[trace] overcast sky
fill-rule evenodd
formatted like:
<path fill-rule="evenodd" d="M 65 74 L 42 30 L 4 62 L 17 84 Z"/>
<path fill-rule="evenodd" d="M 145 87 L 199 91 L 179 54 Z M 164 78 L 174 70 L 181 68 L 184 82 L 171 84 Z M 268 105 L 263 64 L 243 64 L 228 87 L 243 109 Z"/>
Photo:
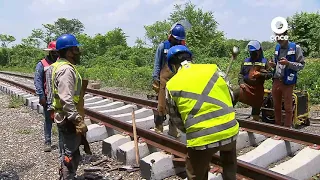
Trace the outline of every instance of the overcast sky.
<path fill-rule="evenodd" d="M 133 45 L 137 37 L 144 37 L 145 32 L 143 26 L 151 24 L 158 20 L 163 20 L 167 18 L 172 10 L 174 4 L 180 4 L 186 2 L 185 0 L 87 0 L 0 0 L 0 33 L 9 34 L 15 36 L 17 40 L 16 43 L 20 43 L 22 38 L 24 38 L 31 34 L 32 29 L 37 28 L 41 28 L 43 23 L 52 23 L 60 17 L 70 18 L 78 18 L 85 26 L 85 33 L 92 35 L 99 33 L 104 33 L 116 27 L 121 27 L 128 36 L 128 41 L 129 45 Z M 219 24 L 218 29 L 224 31 L 227 38 L 246 39 L 269 40 L 272 33 L 270 26 L 271 21 L 274 17 L 279 16 L 288 17 L 299 11 L 315 12 L 320 9 L 320 0 L 192 0 L 191 2 L 206 11 L 213 11 L 215 17 Z"/>

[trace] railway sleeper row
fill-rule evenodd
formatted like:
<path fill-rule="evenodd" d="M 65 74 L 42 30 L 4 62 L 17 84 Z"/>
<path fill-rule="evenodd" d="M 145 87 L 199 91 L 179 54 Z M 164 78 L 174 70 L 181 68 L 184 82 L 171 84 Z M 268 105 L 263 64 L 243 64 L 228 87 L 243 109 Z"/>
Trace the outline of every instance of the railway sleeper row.
<path fill-rule="evenodd" d="M 295 143 L 282 140 L 276 137 L 268 138 L 262 135 L 240 130 L 237 141 L 237 148 L 238 154 L 237 158 L 244 161 L 296 179 L 309 179 L 314 175 L 320 172 L 320 151 L 318 147 L 310 147 Z M 88 126 L 87 139 L 90 142 L 102 141 L 102 153 L 116 159 L 121 162 L 127 165 L 135 165 L 135 152 L 133 139 L 129 136 L 121 132 L 119 132 L 86 118 L 85 121 Z M 154 118 L 152 110 L 121 102 L 96 96 L 89 94 L 85 94 L 85 107 L 94 111 L 111 116 L 121 121 L 132 122 L 131 113 L 133 109 L 135 112 L 137 126 L 146 129 L 154 130 Z M 146 179 L 162 179 L 184 171 L 184 167 L 175 166 L 172 155 L 168 154 L 161 150 L 151 146 L 140 140 L 139 143 L 140 165 L 141 176 Z M 0 90 L 8 94 L 21 98 L 25 104 L 35 110 L 39 113 L 43 113 L 43 108 L 39 103 L 38 97 L 13 86 L 4 83 L 0 83 Z M 210 170 L 209 175 L 210 180 L 222 179 L 221 174 Z M 166 120 L 164 130 L 164 135 L 172 138 L 168 133 L 168 123 Z M 181 133 L 180 141 L 186 143 L 185 134 Z"/>

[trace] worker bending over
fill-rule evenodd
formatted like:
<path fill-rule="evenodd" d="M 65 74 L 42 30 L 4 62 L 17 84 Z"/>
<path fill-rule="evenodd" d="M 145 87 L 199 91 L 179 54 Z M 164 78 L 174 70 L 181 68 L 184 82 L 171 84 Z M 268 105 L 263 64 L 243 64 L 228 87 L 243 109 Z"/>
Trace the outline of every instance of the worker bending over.
<path fill-rule="evenodd" d="M 187 151 L 186 168 L 188 179 L 193 180 L 208 180 L 209 164 L 212 158 L 212 155 L 219 151 L 223 169 L 223 180 L 236 180 L 236 141 L 239 130 L 239 125 L 235 118 L 235 113 L 233 108 L 232 99 L 227 85 L 225 81 L 219 74 L 217 65 L 213 64 L 192 64 L 192 54 L 186 46 L 178 45 L 169 49 L 167 59 L 169 68 L 175 75 L 167 82 L 166 89 L 167 107 L 173 122 L 182 132 L 186 133 L 187 143 Z"/>
<path fill-rule="evenodd" d="M 56 50 L 56 43 L 57 42 L 53 41 L 48 44 L 48 47 L 43 50 L 48 51 L 48 55 L 45 58 L 38 62 L 36 66 L 36 70 L 34 78 L 34 83 L 36 91 L 36 93 L 39 97 L 39 103 L 42 107 L 43 105 L 44 124 L 44 151 L 46 152 L 50 152 L 51 150 L 51 146 L 52 126 L 53 121 L 50 117 L 50 113 L 49 113 L 46 101 L 47 97 L 47 93 L 48 89 L 46 89 L 46 85 L 47 83 L 45 74 L 49 66 L 56 61 L 59 55 L 58 54 Z"/>
<path fill-rule="evenodd" d="M 284 99 L 285 117 L 284 126 L 291 128 L 292 127 L 293 113 L 293 100 L 292 93 L 293 95 L 293 90 L 297 81 L 297 73 L 304 68 L 304 58 L 301 47 L 295 43 L 287 40 L 277 40 L 278 43 L 275 48 L 275 52 L 274 61 L 269 62 L 272 67 L 274 67 L 273 77 L 272 94 L 274 104 L 275 118 L 275 124 L 282 125 L 282 98 Z M 287 31 L 283 33 L 278 35 L 287 35 Z"/>
<path fill-rule="evenodd" d="M 83 98 L 85 89 L 82 85 L 82 79 L 74 65 L 80 63 L 80 55 L 79 44 L 75 36 L 68 34 L 64 34 L 58 38 L 56 47 L 59 53 L 60 58 L 57 62 L 53 64 L 52 75 L 53 101 L 52 106 L 55 112 L 54 119 L 61 133 L 63 145 L 63 155 L 61 165 L 61 175 L 62 179 L 68 180 L 74 179 L 76 174 L 80 159 L 80 154 L 79 147 L 82 142 L 86 140 L 84 136 L 88 129 L 84 122 L 83 103 Z M 86 153 L 91 153 L 89 148 Z"/>
<path fill-rule="evenodd" d="M 185 44 L 185 29 L 181 24 L 177 24 L 171 29 L 170 34 L 168 40 L 161 43 L 158 47 L 155 55 L 155 59 L 153 75 L 153 88 L 158 94 L 158 106 L 157 111 L 154 111 L 155 117 L 155 128 L 156 132 L 163 132 L 163 123 L 166 119 L 165 100 L 165 87 L 168 80 L 173 76 L 172 72 L 168 68 L 166 61 L 167 53 L 169 49 L 173 46 L 178 45 Z M 169 129 L 168 134 L 174 137 L 179 137 L 180 135 L 175 126 L 169 120 Z"/>
<path fill-rule="evenodd" d="M 262 105 L 264 96 L 264 84 L 265 80 L 272 78 L 272 73 L 270 70 L 267 59 L 263 55 L 263 51 L 261 45 L 259 41 L 254 40 L 249 42 L 247 46 L 248 50 L 250 54 L 250 57 L 245 59 L 243 64 L 242 64 L 240 72 L 238 77 L 238 81 L 240 89 L 239 101 L 252 107 L 252 111 L 251 114 L 254 121 L 260 121 L 260 109 Z"/>

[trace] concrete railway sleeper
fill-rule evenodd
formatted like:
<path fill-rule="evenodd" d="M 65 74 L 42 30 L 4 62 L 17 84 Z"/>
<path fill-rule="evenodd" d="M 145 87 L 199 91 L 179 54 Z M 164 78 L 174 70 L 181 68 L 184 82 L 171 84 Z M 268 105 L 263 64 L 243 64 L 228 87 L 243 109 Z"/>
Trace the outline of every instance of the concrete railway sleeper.
<path fill-rule="evenodd" d="M 139 147 L 141 177 L 148 179 L 162 179 L 180 172 L 184 170 L 180 165 L 186 155 L 185 138 L 183 134 L 177 141 L 167 134 L 168 126 L 165 127 L 164 136 L 156 133 L 152 132 L 153 124 L 153 113 L 150 108 L 142 107 L 124 102 L 118 101 L 114 99 L 85 94 L 85 103 L 88 128 L 87 137 L 89 142 L 103 141 L 102 152 L 107 155 L 129 165 L 134 163 L 135 159 L 134 152 L 134 147 L 132 139 L 131 112 L 135 108 L 137 127 L 137 131 L 140 138 Z M 307 146 L 314 144 L 319 144 L 319 136 L 314 135 L 271 125 L 242 120 L 239 120 L 240 126 L 245 128 L 239 134 L 237 142 L 238 158 L 238 172 L 240 177 L 241 175 L 252 179 L 308 179 L 312 176 L 320 172 L 320 152 L 318 146 Z M 2 76 L 0 84 L 0 90 L 24 99 L 25 104 L 31 107 L 41 113 L 42 109 L 38 102 L 38 98 L 33 95 L 34 91 L 33 84 L 25 80 L 21 83 L 21 78 L 9 78 L 17 82 L 10 81 L 8 77 Z M 213 168 L 209 175 L 209 179 L 222 179 L 219 168 Z M 212 159 L 212 163 L 219 165 L 219 158 L 218 153 Z M 293 157 L 287 161 L 288 155 Z M 278 166 L 272 167 L 275 162 Z M 163 149 L 166 153 L 163 152 L 159 149 Z M 128 132 L 124 135 L 122 132 Z M 93 122 L 101 122 L 96 124 Z M 280 136 L 272 136 L 276 134 Z"/>

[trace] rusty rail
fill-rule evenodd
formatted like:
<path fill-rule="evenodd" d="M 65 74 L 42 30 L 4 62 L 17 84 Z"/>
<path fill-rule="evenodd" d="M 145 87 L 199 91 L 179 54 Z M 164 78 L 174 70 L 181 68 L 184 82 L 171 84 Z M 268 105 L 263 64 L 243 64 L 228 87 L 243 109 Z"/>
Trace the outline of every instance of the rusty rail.
<path fill-rule="evenodd" d="M 299 143 L 307 145 L 311 145 L 315 144 L 319 145 L 320 143 L 320 136 L 316 134 L 308 133 L 293 129 L 288 129 L 290 128 L 275 125 L 266 123 L 252 121 L 237 119 L 241 128 L 246 128 L 243 130 L 254 132 L 261 134 L 264 134 L 268 136 L 276 135 L 281 137 L 281 138 L 285 140 Z"/>
<path fill-rule="evenodd" d="M 280 136 L 285 140 L 296 142 L 307 145 L 311 145 L 315 144 L 320 145 L 320 136 L 310 133 L 305 133 L 297 130 L 265 123 L 250 121 L 239 119 L 237 119 L 241 127 L 248 131 L 263 134 L 269 136 L 275 135 Z M 87 89 L 87 92 L 97 96 L 101 96 L 105 98 L 110 98 L 115 99 L 129 103 L 134 104 L 141 106 L 150 108 L 156 110 L 157 106 L 157 101 L 153 101 L 136 98 L 111 93 L 92 89 Z M 0 73 L 31 79 L 33 78 L 32 76 L 22 75 L 8 72 L 4 72 L 0 71 Z"/>
<path fill-rule="evenodd" d="M 95 89 L 87 88 L 87 93 L 97 96 L 100 96 L 106 98 L 111 98 L 117 100 L 122 101 L 126 103 L 132 104 L 136 104 L 137 106 L 144 107 L 155 110 L 157 109 L 157 101 L 147 100 L 142 99 L 129 96 L 127 96 L 111 93 L 104 91 L 100 91 Z M 28 75 L 24 75 L 7 72 L 0 71 L 0 73 L 15 76 L 23 78 L 31 79 L 35 78 L 33 77 Z"/>
<path fill-rule="evenodd" d="M 137 127 L 137 135 L 145 140 L 145 142 L 151 145 L 164 150 L 172 154 L 180 157 L 185 158 L 187 153 L 187 149 L 185 144 L 181 142 L 175 140 L 156 133 L 151 131 L 140 128 Z M 237 173 L 250 178 L 255 179 L 259 179 L 282 180 L 289 180 L 294 179 L 287 176 L 256 166 L 237 159 Z M 100 122 L 109 127 L 120 131 L 124 131 L 128 133 L 132 136 L 133 130 L 131 124 L 117 120 L 109 116 L 104 115 L 90 110 L 85 108 L 85 114 L 95 121 Z M 29 87 L 6 79 L 0 78 L 0 79 L 8 83 L 23 89 L 35 95 L 35 90 Z M 221 166 L 220 159 L 218 155 L 213 155 L 211 162 Z"/>
<path fill-rule="evenodd" d="M 173 154 L 180 157 L 185 158 L 187 153 L 187 149 L 185 144 L 183 143 L 156 133 L 151 131 L 140 128 L 137 127 L 137 135 L 145 140 L 145 142 L 151 145 L 164 150 Z M 284 180 L 294 179 L 287 176 L 256 166 L 237 159 L 237 172 L 240 174 L 253 179 Z M 85 114 L 91 118 L 95 121 L 100 122 L 109 127 L 118 130 L 128 132 L 132 137 L 133 130 L 131 124 L 117 120 L 109 116 L 104 115 L 90 110 L 85 108 Z M 211 162 L 220 166 L 221 166 L 220 159 L 218 155 L 213 155 Z"/>

